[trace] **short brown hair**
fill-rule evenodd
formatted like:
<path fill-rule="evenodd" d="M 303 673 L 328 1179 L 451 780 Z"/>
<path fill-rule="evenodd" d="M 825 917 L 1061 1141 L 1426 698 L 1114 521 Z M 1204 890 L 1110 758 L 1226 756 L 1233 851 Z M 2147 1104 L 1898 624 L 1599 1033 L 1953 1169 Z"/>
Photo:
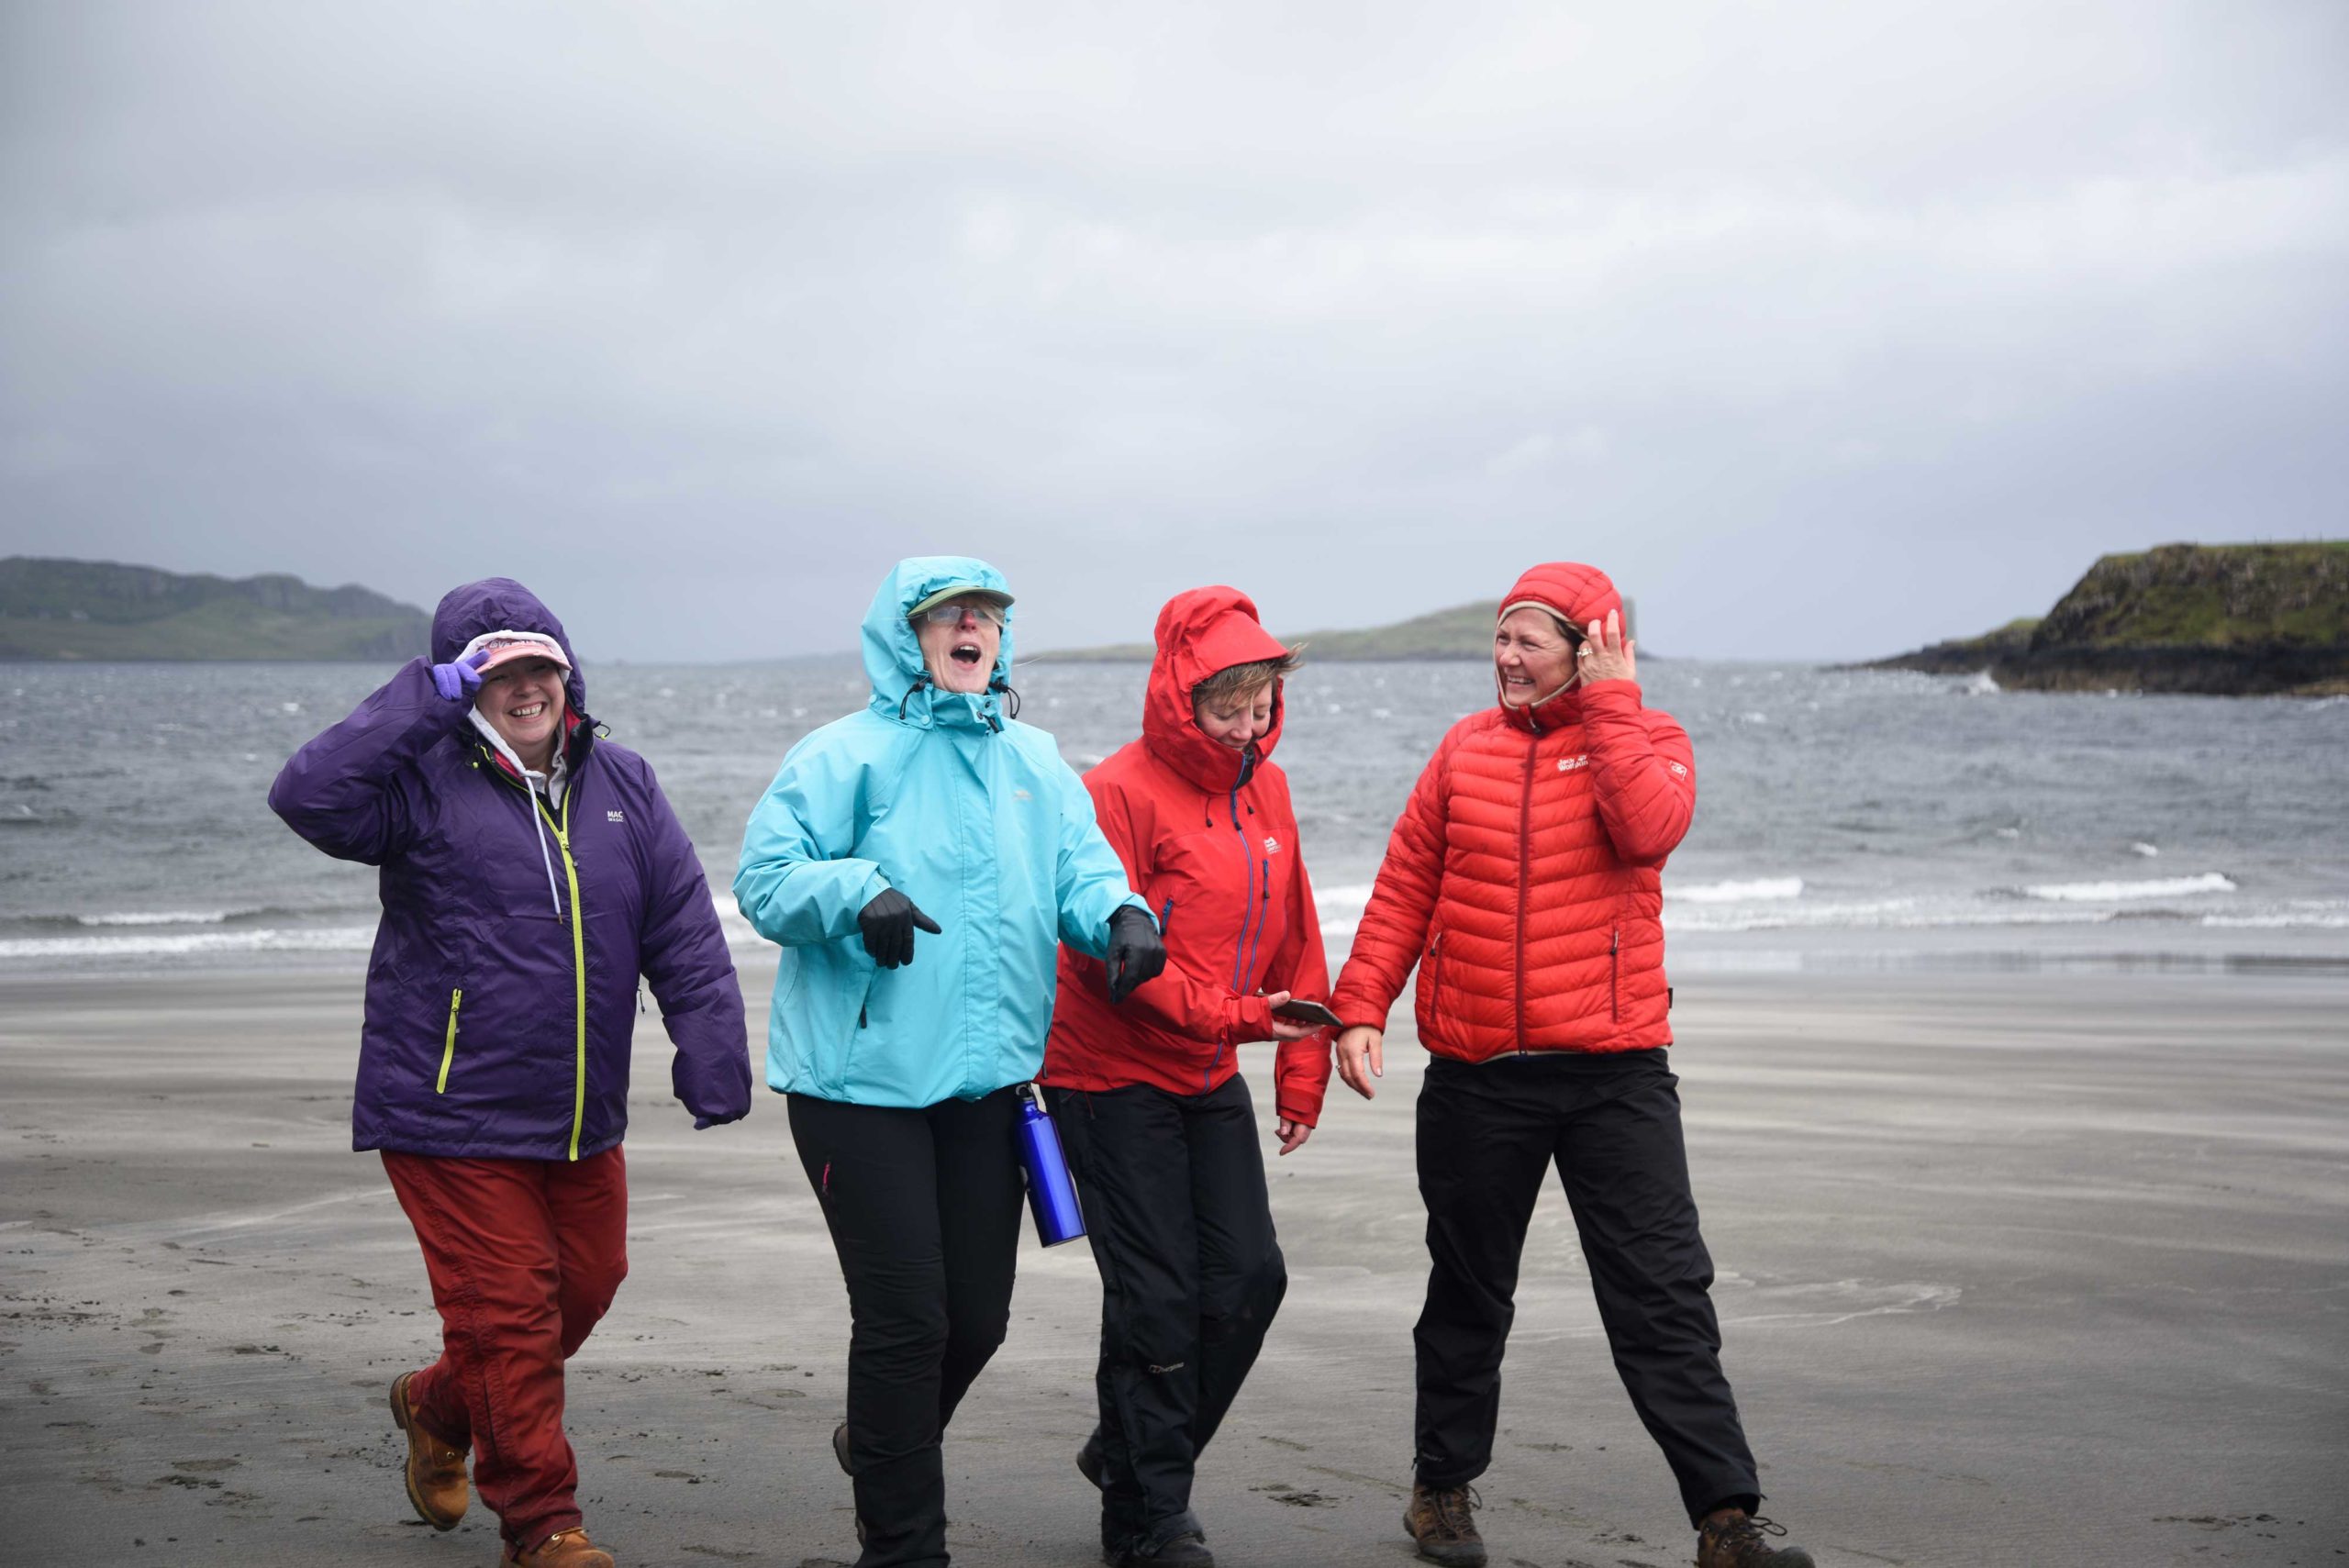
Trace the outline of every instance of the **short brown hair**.
<path fill-rule="evenodd" d="M 1291 676 L 1301 664 L 1301 647 L 1286 651 L 1280 658 L 1240 664 L 1222 669 L 1194 687 L 1191 694 L 1194 703 L 1232 698 Z"/>

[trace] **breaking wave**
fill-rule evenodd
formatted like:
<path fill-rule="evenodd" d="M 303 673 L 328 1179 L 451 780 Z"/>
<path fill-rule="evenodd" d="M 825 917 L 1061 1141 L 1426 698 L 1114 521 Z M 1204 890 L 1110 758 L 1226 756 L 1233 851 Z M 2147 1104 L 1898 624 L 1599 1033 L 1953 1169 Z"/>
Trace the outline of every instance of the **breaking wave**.
<path fill-rule="evenodd" d="M 276 929 L 128 936 L 95 935 L 51 938 L 0 939 L 0 961 L 69 959 L 130 960 L 146 958 L 253 953 L 366 953 L 373 946 L 376 929 L 372 926 L 280 929 Z"/>
<path fill-rule="evenodd" d="M 2170 878 L 2041 884 L 2024 887 L 2021 891 L 2025 897 L 2047 901 L 2104 903 L 2138 899 L 2176 897 L 2237 891 L 2238 884 L 2226 875 L 2214 872 L 2190 876 Z"/>
<path fill-rule="evenodd" d="M 1702 904 L 1744 903 L 1799 899 L 1807 884 L 1799 875 L 1746 880 L 1734 880 L 1675 886 L 1667 878 L 1664 890 L 1666 901 Z"/>

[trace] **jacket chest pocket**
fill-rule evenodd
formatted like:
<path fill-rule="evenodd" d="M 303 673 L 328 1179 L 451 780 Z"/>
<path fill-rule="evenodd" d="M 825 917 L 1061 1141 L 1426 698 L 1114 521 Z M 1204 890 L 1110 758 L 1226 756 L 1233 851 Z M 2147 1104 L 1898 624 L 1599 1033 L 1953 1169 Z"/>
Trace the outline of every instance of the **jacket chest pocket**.
<path fill-rule="evenodd" d="M 1259 874 L 1252 859 L 1244 862 L 1230 828 L 1219 834 L 1209 831 L 1192 832 L 1162 847 L 1144 897 L 1154 909 L 1163 911 L 1171 902 L 1188 941 L 1230 953 L 1231 942 L 1245 938 L 1240 929 L 1244 913 L 1253 907 L 1253 883 Z"/>

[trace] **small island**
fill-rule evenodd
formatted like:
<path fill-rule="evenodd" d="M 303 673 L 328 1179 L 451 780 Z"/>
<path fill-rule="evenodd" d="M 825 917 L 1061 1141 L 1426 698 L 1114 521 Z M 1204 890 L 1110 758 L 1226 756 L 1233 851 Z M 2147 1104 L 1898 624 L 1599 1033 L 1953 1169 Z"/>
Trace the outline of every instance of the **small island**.
<path fill-rule="evenodd" d="M 1289 646 L 1302 648 L 1316 662 L 1487 661 L 1493 657 L 1494 628 L 1499 606 L 1498 600 L 1480 600 L 1441 609 L 1381 627 L 1346 630 L 1319 630 L 1280 639 Z M 1153 645 L 1144 642 L 1045 651 L 1033 656 L 1037 662 L 1149 662 L 1154 655 Z M 1625 625 L 1635 625 L 1636 606 L 1625 600 Z"/>
<path fill-rule="evenodd" d="M 284 573 L 233 579 L 106 562 L 17 556 L 0 559 L 0 661 L 239 661 L 387 662 L 424 654 L 429 643 L 429 618 L 425 611 L 354 585 L 322 590 Z"/>
<path fill-rule="evenodd" d="M 2349 540 L 2283 544 L 2165 545 L 2146 551 L 2102 556 L 2043 618 L 2018 620 L 1979 638 L 1941 643 L 1854 668 L 1909 670 L 1942 674 L 1986 672 L 2003 688 L 2046 691 L 2107 690 L 2210 695 L 2332 695 L 2349 693 Z"/>

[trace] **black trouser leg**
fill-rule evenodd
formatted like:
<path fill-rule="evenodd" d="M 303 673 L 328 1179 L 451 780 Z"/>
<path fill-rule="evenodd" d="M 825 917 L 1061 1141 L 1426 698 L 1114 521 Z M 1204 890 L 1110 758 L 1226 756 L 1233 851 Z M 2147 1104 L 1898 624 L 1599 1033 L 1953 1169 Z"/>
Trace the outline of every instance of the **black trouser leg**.
<path fill-rule="evenodd" d="M 863 1106 L 793 1095 L 789 1116 L 801 1162 L 821 1202 L 850 1295 L 852 1320 L 846 1403 L 857 1513 L 867 1528 L 860 1568 L 908 1568 L 946 1563 L 941 1440 L 945 1420 L 1002 1336 L 1015 1267 L 1019 1185 L 1012 1140 L 1013 1095 L 1007 1089 L 975 1103 L 950 1102 L 923 1110 Z"/>
<path fill-rule="evenodd" d="M 1273 1224 L 1252 1098 L 1244 1081 L 1236 1074 L 1214 1093 L 1185 1101 L 1186 1130 L 1190 1151 L 1191 1198 L 1199 1247 L 1199 1371 L 1197 1403 L 1189 1426 L 1194 1463 L 1214 1436 L 1252 1367 L 1285 1295 L 1288 1278 Z"/>
<path fill-rule="evenodd" d="M 1556 1141 L 1555 1118 L 1541 1099 L 1512 1092 L 1515 1078 L 1503 1068 L 1470 1066 L 1431 1057 L 1416 1106 L 1419 1186 L 1426 1207 L 1431 1267 L 1425 1304 L 1414 1330 L 1417 1395 L 1415 1417 L 1416 1480 L 1435 1488 L 1464 1485 L 1488 1467 L 1498 1407 L 1501 1362 L 1514 1311 L 1513 1299 L 1526 1229 Z"/>
<path fill-rule="evenodd" d="M 1557 1164 L 1593 1280 L 1594 1291 L 1620 1375 L 1643 1424 L 1667 1458 L 1692 1521 L 1732 1497 L 1749 1508 L 1759 1492 L 1756 1470 L 1720 1358 L 1720 1331 L 1709 1291 L 1714 1274 L 1689 1185 L 1675 1076 L 1660 1069 L 1639 1075 L 1633 1088 L 1586 1106 L 1566 1122 L 1556 1143 Z"/>
<path fill-rule="evenodd" d="M 1077 1184 L 1103 1289 L 1103 1327 L 1097 1382 L 1103 1447 L 1103 1545 L 1116 1549 L 1141 1538 L 1153 1527 L 1186 1514 L 1194 1453 L 1189 1429 L 1197 1394 L 1198 1245 L 1190 1196 L 1190 1157 L 1179 1097 L 1145 1084 L 1108 1091 L 1055 1092 L 1059 1124 Z"/>
<path fill-rule="evenodd" d="M 1016 1147 L 1018 1096 L 1008 1087 L 973 1102 L 949 1100 L 929 1109 L 937 1151 L 937 1190 L 948 1307 L 947 1341 L 941 1361 L 938 1418 L 941 1434 L 968 1389 L 1002 1343 L 1007 1331 L 1026 1191 Z"/>
<path fill-rule="evenodd" d="M 1286 1284 L 1270 1218 L 1252 1102 L 1244 1082 L 1236 1077 L 1211 1094 L 1186 1097 L 1143 1084 L 1102 1092 L 1054 1092 L 1057 1117 L 1083 1198 L 1088 1231 L 1103 1283 L 1103 1334 L 1097 1385 L 1103 1450 L 1104 1545 L 1159 1540 L 1198 1526 L 1188 1506 L 1197 1454 L 1219 1427 L 1254 1362 Z"/>

